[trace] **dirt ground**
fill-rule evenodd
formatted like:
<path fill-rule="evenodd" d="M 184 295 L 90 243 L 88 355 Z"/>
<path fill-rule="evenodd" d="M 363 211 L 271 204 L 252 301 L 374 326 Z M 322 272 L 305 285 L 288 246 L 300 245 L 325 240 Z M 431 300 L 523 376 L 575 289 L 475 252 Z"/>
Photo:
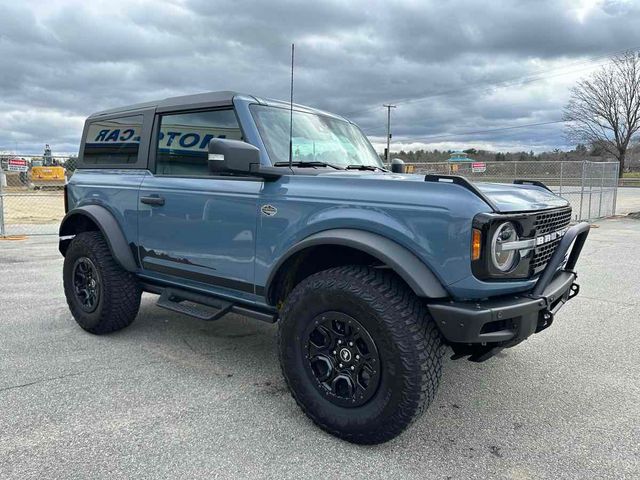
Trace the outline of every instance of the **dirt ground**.
<path fill-rule="evenodd" d="M 62 190 L 54 191 L 56 190 L 37 192 L 13 192 L 9 190 L 3 197 L 5 221 L 6 225 L 21 224 L 37 224 L 58 223 L 64 215 L 64 199 Z"/>

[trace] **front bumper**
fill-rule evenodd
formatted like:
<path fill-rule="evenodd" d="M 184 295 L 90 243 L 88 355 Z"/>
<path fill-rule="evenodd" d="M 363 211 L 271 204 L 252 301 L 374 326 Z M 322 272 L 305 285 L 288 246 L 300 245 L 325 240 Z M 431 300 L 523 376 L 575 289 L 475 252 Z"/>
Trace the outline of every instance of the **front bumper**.
<path fill-rule="evenodd" d="M 579 293 L 579 287 L 575 282 L 577 277 L 575 266 L 589 231 L 590 227 L 585 221 L 569 228 L 532 290 L 527 292 L 480 301 L 445 301 L 428 304 L 430 311 L 446 340 L 451 344 L 476 345 L 484 347 L 458 350 L 477 357 L 475 360 L 482 360 L 493 354 L 498 350 L 516 345 L 531 335 L 548 327 L 553 321 L 555 313 L 570 299 Z"/>

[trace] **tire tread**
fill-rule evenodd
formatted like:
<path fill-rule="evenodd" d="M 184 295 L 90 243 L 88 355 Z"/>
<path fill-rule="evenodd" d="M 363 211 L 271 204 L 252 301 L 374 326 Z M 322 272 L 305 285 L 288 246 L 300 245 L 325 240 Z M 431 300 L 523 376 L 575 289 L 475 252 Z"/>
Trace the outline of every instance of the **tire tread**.
<path fill-rule="evenodd" d="M 67 279 L 65 278 L 65 291 L 69 307 L 75 319 L 83 329 L 95 334 L 105 334 L 120 330 L 130 325 L 135 319 L 139 309 L 141 298 L 141 288 L 135 276 L 125 270 L 115 261 L 107 244 L 101 233 L 96 231 L 79 233 L 73 240 L 66 253 L 65 261 L 72 259 L 84 250 L 91 252 L 97 263 L 102 283 L 100 314 L 98 321 L 92 326 L 83 325 L 82 318 L 86 315 L 71 299 L 72 292 L 67 292 Z M 67 273 L 65 268 L 65 277 Z"/>
<path fill-rule="evenodd" d="M 294 399 L 306 415 L 321 428 L 330 433 L 351 442 L 363 444 L 375 444 L 387 441 L 400 434 L 424 412 L 434 398 L 440 381 L 445 347 L 438 329 L 429 314 L 423 299 L 416 296 L 401 279 L 391 272 L 359 265 L 337 267 L 314 274 L 297 285 L 286 300 L 282 314 L 282 324 L 292 320 L 288 316 L 293 306 L 310 290 L 333 288 L 347 291 L 369 304 L 378 314 L 391 334 L 404 366 L 406 391 L 392 416 L 385 419 L 366 433 L 354 433 L 333 428 L 307 407 L 303 399 L 287 375 L 282 353 L 280 359 L 281 368 Z M 278 335 L 279 352 L 283 351 L 282 327 Z M 418 367 L 416 371 L 416 355 Z"/>

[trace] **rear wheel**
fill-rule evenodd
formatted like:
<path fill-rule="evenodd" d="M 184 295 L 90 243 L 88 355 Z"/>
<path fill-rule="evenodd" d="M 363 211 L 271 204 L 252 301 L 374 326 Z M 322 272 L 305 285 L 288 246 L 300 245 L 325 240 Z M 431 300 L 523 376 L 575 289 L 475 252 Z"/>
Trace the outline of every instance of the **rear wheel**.
<path fill-rule="evenodd" d="M 77 235 L 72 241 L 66 253 L 63 270 L 64 289 L 68 305 L 77 323 L 85 330 L 95 334 L 104 334 L 124 328 L 132 323 L 140 309 L 141 289 L 135 277 L 120 266 L 113 257 L 101 233 L 97 232 L 84 232 Z"/>
<path fill-rule="evenodd" d="M 324 430 L 354 443 L 372 444 L 388 441 L 399 434 L 424 411 L 434 398 L 439 383 L 444 348 L 439 332 L 421 300 L 391 273 L 360 266 L 348 266 L 330 269 L 311 276 L 299 284 L 288 297 L 283 310 L 279 333 L 279 350 L 282 370 L 294 398 L 306 414 Z"/>

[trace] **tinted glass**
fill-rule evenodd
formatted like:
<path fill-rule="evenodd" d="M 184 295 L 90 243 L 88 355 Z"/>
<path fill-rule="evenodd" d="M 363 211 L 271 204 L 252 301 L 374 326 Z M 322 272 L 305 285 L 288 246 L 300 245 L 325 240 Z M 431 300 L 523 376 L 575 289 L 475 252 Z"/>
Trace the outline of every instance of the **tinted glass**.
<path fill-rule="evenodd" d="M 230 109 L 204 112 L 197 112 L 162 116 L 158 136 L 156 163 L 156 173 L 164 175 L 197 176 L 203 176 L 208 175 L 208 143 L 213 138 L 224 138 L 242 140 L 242 135 L 234 111 Z"/>
<path fill-rule="evenodd" d="M 143 119 L 141 115 L 91 122 L 89 125 L 84 148 L 83 159 L 86 164 L 103 164 L 107 165 L 122 164 L 133 164 L 137 162 Z"/>

